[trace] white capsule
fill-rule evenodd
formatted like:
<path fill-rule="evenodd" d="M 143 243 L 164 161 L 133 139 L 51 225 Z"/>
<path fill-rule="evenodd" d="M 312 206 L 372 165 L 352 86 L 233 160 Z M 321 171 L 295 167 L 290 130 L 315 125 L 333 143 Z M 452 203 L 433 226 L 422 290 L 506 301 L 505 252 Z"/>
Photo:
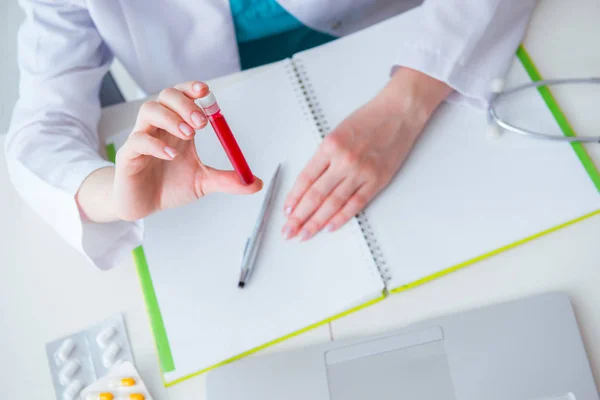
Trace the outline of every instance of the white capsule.
<path fill-rule="evenodd" d="M 70 338 L 62 342 L 61 346 L 57 349 L 56 356 L 61 363 L 66 361 L 68 359 L 75 348 L 75 342 Z"/>
<path fill-rule="evenodd" d="M 121 347 L 118 343 L 114 342 L 113 341 L 106 349 L 103 354 L 103 362 L 104 366 L 108 368 L 113 366 L 120 351 L 121 351 Z"/>
<path fill-rule="evenodd" d="M 65 390 L 63 394 L 63 399 L 66 400 L 75 400 L 83 388 L 83 384 L 82 382 L 78 380 L 73 380 Z"/>
<path fill-rule="evenodd" d="M 104 329 L 100 331 L 96 338 L 96 340 L 98 344 L 101 348 L 105 348 L 109 345 L 110 341 L 111 338 L 115 335 L 116 331 L 116 330 L 113 326 L 109 326 Z"/>
<path fill-rule="evenodd" d="M 491 83 L 491 88 L 492 92 L 497 94 L 502 92 L 504 88 L 504 80 L 502 79 L 494 79 Z"/>
<path fill-rule="evenodd" d="M 71 381 L 81 366 L 80 362 L 77 360 L 69 360 L 60 370 L 58 374 L 60 383 L 63 385 L 65 385 Z"/>

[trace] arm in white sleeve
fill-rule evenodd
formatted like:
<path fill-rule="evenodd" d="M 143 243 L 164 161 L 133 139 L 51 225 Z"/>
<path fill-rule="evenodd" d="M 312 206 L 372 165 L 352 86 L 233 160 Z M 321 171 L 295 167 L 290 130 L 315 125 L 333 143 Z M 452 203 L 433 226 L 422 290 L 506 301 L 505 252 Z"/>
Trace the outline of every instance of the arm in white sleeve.
<path fill-rule="evenodd" d="M 426 0 L 417 12 L 416 28 L 411 36 L 400 39 L 402 44 L 397 57 L 396 64 L 420 71 L 446 83 L 457 91 L 451 96 L 481 107 L 486 107 L 491 92 L 490 85 L 494 79 L 503 78 L 514 59 L 516 51 L 524 35 L 530 18 L 537 0 Z"/>
<path fill-rule="evenodd" d="M 141 243 L 142 224 L 122 221 L 104 224 L 82 222 L 75 196 L 85 178 L 95 170 L 114 165 L 101 157 L 97 126 L 100 117 L 99 88 L 112 60 L 112 54 L 98 33 L 85 7 L 68 0 L 21 0 L 20 4 L 27 16 L 18 34 L 20 80 L 20 96 L 15 108 L 5 149 L 11 181 L 24 200 L 68 242 L 101 269 L 110 268 L 123 256 Z"/>

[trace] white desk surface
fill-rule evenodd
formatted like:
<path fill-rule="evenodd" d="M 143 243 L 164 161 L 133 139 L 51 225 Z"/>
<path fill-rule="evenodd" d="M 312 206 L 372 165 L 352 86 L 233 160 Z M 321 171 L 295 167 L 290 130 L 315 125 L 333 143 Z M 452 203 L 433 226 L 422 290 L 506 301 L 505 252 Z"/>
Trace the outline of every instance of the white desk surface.
<path fill-rule="evenodd" d="M 46 342 L 92 324 L 116 312 L 124 313 L 137 366 L 156 400 L 204 399 L 204 375 L 166 389 L 162 387 L 152 336 L 137 276 L 131 259 L 110 272 L 101 272 L 88 265 L 82 256 L 68 246 L 21 201 L 10 185 L 4 160 L 0 164 L 0 245 L 2 257 L 0 263 L 0 361 L 0 391 L 10 398 L 54 398 L 44 347 Z M 600 215 L 410 291 L 395 295 L 386 301 L 288 341 L 270 350 L 275 351 L 345 337 L 397 328 L 422 319 L 551 290 L 563 290 L 572 297 L 597 384 L 600 385 L 600 292 L 597 288 L 600 283 Z M 559 0 L 543 0 L 539 5 L 531 25 L 525 44 L 544 77 L 599 75 L 600 61 L 596 40 L 600 35 L 600 2 L 593 0 L 566 2 Z M 598 113 L 591 110 L 592 104 L 579 104 L 577 95 L 556 91 L 556 97 L 578 132 L 598 132 Z M 139 103 L 131 103 L 106 110 L 100 129 L 105 132 L 115 132 L 125 127 L 135 116 Z M 211 86 L 218 89 L 235 81 L 235 77 L 221 78 Z M 587 148 L 600 166 L 600 146 Z"/>

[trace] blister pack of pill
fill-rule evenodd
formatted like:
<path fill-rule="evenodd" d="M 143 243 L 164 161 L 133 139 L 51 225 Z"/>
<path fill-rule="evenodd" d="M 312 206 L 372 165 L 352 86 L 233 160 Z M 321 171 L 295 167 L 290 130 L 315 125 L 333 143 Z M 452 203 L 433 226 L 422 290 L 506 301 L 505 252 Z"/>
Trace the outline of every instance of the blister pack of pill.
<path fill-rule="evenodd" d="M 79 395 L 83 388 L 94 382 L 99 378 L 105 376 L 110 369 L 116 365 L 126 361 L 133 362 L 131 351 L 124 320 L 122 314 L 118 314 L 101 322 L 101 323 L 51 342 L 46 345 L 46 351 L 57 399 L 58 400 L 72 400 L 79 399 Z"/>
<path fill-rule="evenodd" d="M 84 389 L 81 393 L 81 400 L 152 400 L 149 391 L 132 363 L 128 362 L 124 362 L 117 365 L 110 370 L 107 375 Z"/>

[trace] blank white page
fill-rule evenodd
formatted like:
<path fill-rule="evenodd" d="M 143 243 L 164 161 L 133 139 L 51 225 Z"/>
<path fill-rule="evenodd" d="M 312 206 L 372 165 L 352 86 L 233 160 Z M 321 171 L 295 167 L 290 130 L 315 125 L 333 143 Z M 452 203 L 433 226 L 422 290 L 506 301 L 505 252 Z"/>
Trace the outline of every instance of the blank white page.
<path fill-rule="evenodd" d="M 237 288 L 242 250 L 254 224 L 264 192 L 251 196 L 212 194 L 187 206 L 158 213 L 146 219 L 144 247 L 150 271 L 174 360 L 175 370 L 164 375 L 167 383 L 199 371 L 381 296 L 383 284 L 358 225 L 355 220 L 336 234 L 322 234 L 307 242 L 285 241 L 280 232 L 284 224 L 283 202 L 296 177 L 318 146 L 313 123 L 305 117 L 287 70 L 289 60 L 277 64 L 263 72 L 215 94 L 218 101 L 254 173 L 268 183 L 276 163 L 281 161 L 283 166 L 279 187 L 254 272 L 245 289 Z M 199 156 L 207 165 L 230 170 L 230 165 L 211 127 L 197 133 L 196 142 Z"/>
<path fill-rule="evenodd" d="M 487 126 L 485 113 L 465 105 L 446 103 L 438 110 L 406 163 L 389 186 L 369 206 L 366 213 L 392 275 L 388 288 L 393 289 L 418 280 L 600 209 L 600 196 L 570 145 L 519 137 L 508 133 L 496 140 L 486 138 Z M 416 19 L 414 10 L 365 31 L 296 56 L 304 66 L 322 110 L 332 128 L 351 112 L 376 94 L 385 84 L 394 61 L 394 42 L 401 41 L 403 31 L 414 27 Z M 502 112 L 514 122 L 525 122 L 528 127 L 557 134 L 560 130 L 539 94 L 532 89 L 514 102 L 505 102 Z M 515 60 L 508 82 L 509 86 L 529 79 L 519 61 Z"/>

